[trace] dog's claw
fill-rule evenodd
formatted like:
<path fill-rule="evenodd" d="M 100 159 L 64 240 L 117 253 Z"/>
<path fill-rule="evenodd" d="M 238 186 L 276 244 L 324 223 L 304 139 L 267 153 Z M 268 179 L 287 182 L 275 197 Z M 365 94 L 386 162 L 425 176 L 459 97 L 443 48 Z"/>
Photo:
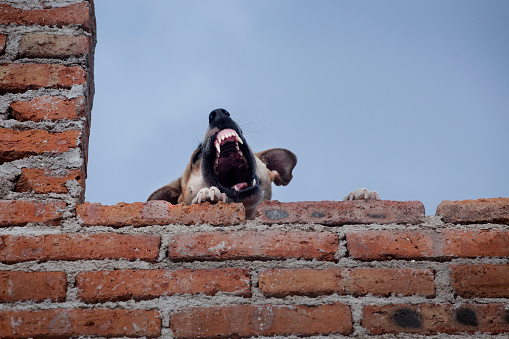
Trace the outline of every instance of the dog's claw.
<path fill-rule="evenodd" d="M 212 203 L 216 203 L 219 201 L 227 202 L 227 197 L 225 193 L 221 193 L 219 189 L 216 187 L 212 186 L 209 188 L 204 188 L 200 190 L 196 196 L 192 201 L 192 204 L 202 203 L 208 201 Z"/>
<path fill-rule="evenodd" d="M 343 199 L 343 201 L 362 200 L 380 200 L 380 198 L 378 192 L 366 189 L 367 188 L 360 188 L 346 195 Z"/>

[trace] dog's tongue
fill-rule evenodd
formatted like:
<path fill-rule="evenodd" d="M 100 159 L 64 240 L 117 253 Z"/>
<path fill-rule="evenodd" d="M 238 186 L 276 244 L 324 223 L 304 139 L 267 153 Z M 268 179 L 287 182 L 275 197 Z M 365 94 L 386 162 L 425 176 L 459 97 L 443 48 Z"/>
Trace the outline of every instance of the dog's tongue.
<path fill-rule="evenodd" d="M 243 183 L 238 183 L 231 187 L 232 189 L 241 190 L 249 186 L 248 185 L 246 182 L 241 182 Z"/>

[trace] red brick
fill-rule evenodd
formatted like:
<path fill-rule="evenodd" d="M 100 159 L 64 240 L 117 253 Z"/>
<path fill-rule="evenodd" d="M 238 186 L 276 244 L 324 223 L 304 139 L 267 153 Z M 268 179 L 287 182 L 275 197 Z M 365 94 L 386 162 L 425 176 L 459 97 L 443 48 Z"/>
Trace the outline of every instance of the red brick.
<path fill-rule="evenodd" d="M 53 96 L 43 95 L 35 98 L 29 101 L 19 101 L 13 102 L 10 106 L 10 115 L 15 119 L 21 121 L 38 121 L 51 120 L 53 121 L 61 119 L 76 120 L 85 116 L 85 98 L 81 97 L 70 99 L 60 96 Z"/>
<path fill-rule="evenodd" d="M 271 297 L 284 297 L 290 295 L 298 295 L 315 296 L 336 293 L 342 295 L 346 294 L 361 295 L 371 294 L 379 296 L 400 295 L 423 295 L 430 297 L 434 296 L 435 292 L 433 271 L 428 269 L 392 268 L 356 268 L 352 269 L 346 268 L 334 268 L 321 270 L 313 269 L 290 269 L 262 270 L 259 275 L 259 286 L 264 295 Z"/>
<path fill-rule="evenodd" d="M 158 257 L 160 242 L 160 236 L 138 235 L 124 235 L 109 233 L 103 233 L 99 234 L 52 234 L 27 236 L 13 235 L 4 235 L 0 236 L 0 261 L 7 263 L 12 263 L 35 260 L 39 261 L 58 260 L 86 260 L 109 259 L 119 259 L 155 261 Z"/>
<path fill-rule="evenodd" d="M 0 338 L 24 338 L 28 337 L 47 338 L 54 338 L 86 336 L 116 337 L 129 336 L 159 337 L 161 333 L 161 319 L 158 311 L 101 309 L 50 309 L 52 310 L 30 311 L 23 310 L 17 311 L 0 311 Z"/>
<path fill-rule="evenodd" d="M 432 231 L 402 230 L 378 230 L 374 231 L 350 232 L 346 234 L 347 245 L 349 256 L 357 259 L 366 260 L 408 259 L 422 259 L 442 256 L 443 238 L 441 234 Z"/>
<path fill-rule="evenodd" d="M 0 55 L 4 53 L 6 46 L 7 37 L 5 35 L 1 34 L 0 35 Z"/>
<path fill-rule="evenodd" d="M 80 56 L 89 53 L 90 47 L 90 38 L 85 36 L 62 35 L 42 33 L 30 33 L 22 36 L 19 47 L 21 57 L 36 58 L 65 58 L 73 56 Z"/>
<path fill-rule="evenodd" d="M 226 204 L 222 203 L 212 204 L 207 203 L 188 206 L 183 204 L 173 205 L 164 201 L 149 201 L 144 203 L 140 202 L 130 203 L 121 203 L 111 206 L 102 205 L 97 203 L 87 203 L 77 206 L 77 213 L 84 226 L 109 226 L 113 227 L 159 225 L 176 224 L 191 225 L 195 224 L 228 225 L 235 225 L 245 222 L 245 212 L 242 204 Z"/>
<path fill-rule="evenodd" d="M 6 4 L 0 4 L 0 24 L 9 24 L 11 23 L 21 25 L 59 26 L 76 25 L 90 32 L 92 23 L 90 10 L 88 3 L 83 2 L 66 6 L 47 9 L 34 9 L 28 10 L 19 8 Z"/>
<path fill-rule="evenodd" d="M 79 145 L 81 132 L 76 130 L 70 130 L 62 132 L 52 133 L 42 130 L 37 130 L 17 131 L 9 129 L 0 129 L 0 164 L 9 161 L 20 159 L 34 155 L 39 155 L 47 153 L 63 153 Z"/>
<path fill-rule="evenodd" d="M 23 226 L 29 223 L 43 223 L 49 225 L 58 225 L 62 218 L 62 211 L 65 207 L 66 203 L 62 201 L 46 201 L 42 202 L 18 200 L 0 200 L 0 227 L 17 226 Z"/>
<path fill-rule="evenodd" d="M 461 257 L 469 258 L 482 257 L 504 257 L 509 256 L 509 231 L 496 229 L 486 230 L 446 229 L 438 231 L 402 230 L 382 230 L 355 232 L 348 232 L 346 236 L 349 256 L 363 260 L 410 259 L 428 259 L 432 258 L 445 259 L 451 259 Z"/>
<path fill-rule="evenodd" d="M 423 334 L 427 335 L 439 333 L 451 334 L 465 332 L 473 333 L 478 332 L 490 332 L 494 334 L 509 332 L 507 304 L 477 304 L 473 305 L 465 304 L 458 305 L 450 304 L 435 305 L 431 304 L 421 304 L 415 305 L 401 304 L 381 306 L 376 305 L 364 307 L 362 325 L 368 330 L 370 334 L 377 335 L 388 333 L 396 334 L 401 333 Z"/>
<path fill-rule="evenodd" d="M 493 198 L 489 199 L 468 200 L 460 201 L 443 201 L 437 206 L 436 215 L 441 217 L 443 221 L 449 223 L 464 224 L 487 223 L 494 223 L 509 224 L 509 198 Z"/>
<path fill-rule="evenodd" d="M 190 269 L 172 270 L 161 269 L 157 270 L 126 270 L 86 272 L 77 275 L 76 284 L 79 298 L 87 302 L 99 302 L 125 300 L 145 300 L 167 295 L 168 296 L 179 294 L 203 294 L 212 296 L 222 292 L 245 297 L 250 297 L 250 275 L 248 270 L 228 268 L 230 269 L 212 269 L 194 270 Z"/>
<path fill-rule="evenodd" d="M 43 301 L 47 299 L 58 302 L 65 301 L 67 282 L 65 272 L 33 272 L 11 271 L 0 271 L 0 302 L 29 301 L 27 300 L 38 301 Z"/>
<path fill-rule="evenodd" d="M 443 231 L 445 239 L 443 251 L 445 256 L 458 257 L 474 258 L 479 257 L 509 257 L 509 230 L 496 229 L 484 230 L 449 229 L 448 229 Z"/>
<path fill-rule="evenodd" d="M 346 304 L 335 303 L 331 305 L 312 306 L 290 305 L 236 305 L 217 307 L 202 307 L 190 308 L 178 311 L 170 316 L 170 326 L 176 338 L 243 337 L 257 336 L 292 335 L 304 336 L 339 333 L 344 334 L 350 334 L 353 330 L 350 309 Z"/>
<path fill-rule="evenodd" d="M 509 298 L 509 265 L 502 265 L 487 264 L 483 265 L 450 265 L 451 275 L 451 283 L 454 289 L 455 293 L 464 298 Z"/>
<path fill-rule="evenodd" d="M 377 201 L 373 200 L 359 201 L 313 201 L 282 203 L 278 201 L 265 201 L 257 207 L 256 218 L 262 222 L 271 224 L 276 223 L 312 223 L 321 224 L 329 226 L 335 226 L 347 224 L 368 224 L 372 223 L 385 224 L 395 223 L 412 224 L 418 224 L 425 215 L 424 207 L 422 203 L 417 201 L 409 201 L 405 202 L 381 200 Z"/>
<path fill-rule="evenodd" d="M 282 260 L 290 258 L 326 260 L 333 261 L 334 255 L 338 248 L 338 236 L 328 232 L 306 232 L 294 231 L 290 232 L 270 231 L 257 232 L 247 231 L 239 231 L 237 232 L 210 232 L 188 233 L 179 234 L 172 237 L 169 244 L 168 257 L 173 260 L 182 260 L 186 261 L 195 260 Z"/>
<path fill-rule="evenodd" d="M 16 185 L 16 192 L 32 192 L 40 194 L 55 193 L 65 194 L 69 192 L 65 185 L 68 181 L 77 180 L 83 188 L 84 185 L 84 176 L 82 170 L 62 170 L 66 173 L 63 176 L 61 170 L 53 171 L 45 169 L 33 169 L 23 168 L 22 173 Z"/>
<path fill-rule="evenodd" d="M 56 64 L 5 64 L 0 66 L 0 94 L 11 92 L 15 93 L 42 88 L 70 88 L 74 85 L 80 85 L 85 83 L 87 79 L 86 73 L 81 67 L 77 66 L 69 67 Z"/>

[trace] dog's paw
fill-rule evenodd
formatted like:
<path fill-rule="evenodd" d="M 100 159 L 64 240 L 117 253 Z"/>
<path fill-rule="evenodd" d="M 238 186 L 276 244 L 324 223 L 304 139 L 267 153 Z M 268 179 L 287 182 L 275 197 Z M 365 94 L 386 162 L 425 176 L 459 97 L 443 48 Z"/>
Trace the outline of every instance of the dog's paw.
<path fill-rule="evenodd" d="M 380 200 L 380 198 L 378 192 L 366 189 L 367 188 L 360 188 L 346 195 L 343 199 L 343 201 L 362 200 Z"/>
<path fill-rule="evenodd" d="M 225 203 L 228 203 L 228 198 L 226 194 L 221 192 L 220 191 L 217 187 L 212 186 L 209 188 L 204 188 L 200 190 L 196 196 L 192 201 L 192 204 L 194 204 L 206 202 L 216 203 L 219 201 L 221 201 Z"/>

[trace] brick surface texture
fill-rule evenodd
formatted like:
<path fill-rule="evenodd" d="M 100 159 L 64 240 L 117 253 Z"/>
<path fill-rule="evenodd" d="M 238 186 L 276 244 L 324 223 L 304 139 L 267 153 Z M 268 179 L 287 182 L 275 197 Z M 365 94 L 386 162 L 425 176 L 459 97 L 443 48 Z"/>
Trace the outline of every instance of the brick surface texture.
<path fill-rule="evenodd" d="M 20 52 L 21 56 L 31 58 L 63 58 L 82 55 L 88 53 L 90 48 L 90 38 L 85 36 L 60 35 L 41 33 L 30 33 L 23 36 L 20 42 Z"/>
<path fill-rule="evenodd" d="M 42 194 L 47 193 L 69 193 L 68 189 L 65 184 L 69 181 L 76 180 L 82 187 L 84 184 L 84 176 L 81 170 L 52 171 L 45 169 L 28 169 L 24 168 L 20 177 L 16 185 L 16 192 L 33 192 Z"/>
<path fill-rule="evenodd" d="M 160 237 L 153 235 L 124 235 L 108 233 L 102 233 L 98 234 L 61 234 L 29 235 L 25 236 L 19 235 L 0 235 L 0 258 L 2 262 L 8 263 L 12 263 L 35 260 L 41 261 L 56 260 L 62 260 L 67 261 L 72 260 L 120 259 L 153 261 L 158 257 L 158 253 L 160 244 Z"/>
<path fill-rule="evenodd" d="M 102 302 L 110 300 L 127 300 L 132 299 L 136 300 L 151 299 L 165 295 L 188 294 L 197 294 L 214 295 L 220 292 L 249 297 L 251 289 L 249 271 L 241 269 L 220 269 L 212 270 L 124 270 L 80 273 L 77 277 L 78 296 L 82 299 L 89 302 Z"/>
<path fill-rule="evenodd" d="M 338 237 L 331 233 L 325 232 L 321 233 L 307 232 L 285 232 L 269 231 L 267 232 L 205 232 L 180 234 L 171 239 L 168 255 L 172 260 L 231 260 L 236 259 L 263 260 L 293 258 L 325 260 L 333 260 L 338 246 Z"/>
<path fill-rule="evenodd" d="M 53 310 L 31 311 L 0 311 L 0 337 L 4 338 L 49 337 L 67 337 L 84 335 L 89 336 L 118 337 L 124 336 L 128 337 L 137 336 L 156 337 L 160 335 L 161 329 L 161 324 L 159 312 L 150 310 L 121 310 L 99 309 L 55 309 Z"/>
<path fill-rule="evenodd" d="M 43 301 L 47 299 L 61 302 L 65 300 L 66 295 L 67 283 L 65 272 L 33 272 L 11 271 L 0 271 L 0 302 L 29 301 L 29 300 L 38 301 Z"/>
<path fill-rule="evenodd" d="M 80 131 L 72 130 L 62 132 L 52 133 L 42 130 L 17 131 L 8 129 L 0 129 L 0 163 L 24 158 L 35 155 L 40 155 L 48 153 L 63 153 L 77 147 L 80 141 Z"/>
<path fill-rule="evenodd" d="M 410 295 L 434 296 L 434 276 L 432 270 L 380 268 L 356 268 L 354 269 L 327 269 L 323 270 L 309 269 L 290 269 L 264 270 L 260 272 L 259 283 L 261 291 L 267 296 L 282 297 L 290 295 L 301 295 L 314 296 L 337 293 L 342 294 L 365 295 L 369 293 L 374 295 L 387 296 L 391 294 Z"/>
<path fill-rule="evenodd" d="M 74 66 L 70 67 L 57 64 L 8 64 L 0 66 L 0 94 L 8 92 L 22 92 L 33 89 L 46 88 L 70 88 L 74 85 L 80 85 L 86 83 L 86 74 L 83 68 L 79 66 Z"/>
<path fill-rule="evenodd" d="M 20 121 L 31 121 L 58 120 L 62 119 L 75 120 L 85 116 L 85 98 L 82 97 L 70 99 L 60 96 L 53 96 L 43 95 L 28 101 L 16 101 L 10 104 L 10 113 L 13 118 Z"/>
<path fill-rule="evenodd" d="M 264 202 L 257 207 L 255 220 L 246 220 L 243 204 L 172 205 L 164 201 L 134 202 L 109 205 L 85 202 L 85 184 L 94 87 L 93 53 L 97 40 L 93 0 L 0 1 L 0 247 L 0 338 L 248 338 L 253 337 L 410 338 L 434 335 L 441 338 L 506 338 L 509 334 L 509 197 L 441 202 L 434 214 L 426 216 L 423 204 L 417 201 L 342 201 Z M 129 86 L 140 86 L 134 80 Z"/>
<path fill-rule="evenodd" d="M 0 200 L 0 226 L 22 226 L 31 223 L 43 223 L 49 225 L 58 225 L 62 218 L 62 214 L 61 210 L 66 206 L 65 202 L 59 201 L 36 201 L 10 200 Z"/>
<path fill-rule="evenodd" d="M 255 335 L 264 335 L 268 336 L 297 334 L 306 336 L 313 335 L 337 333 L 348 334 L 352 332 L 350 309 L 344 304 L 337 303 L 332 305 L 325 305 L 314 307 L 298 305 L 242 305 L 226 307 L 200 308 L 185 309 L 174 314 L 170 319 L 171 327 L 177 338 L 239 337 L 247 337 Z"/>
<path fill-rule="evenodd" d="M 0 34 L 0 55 L 2 55 L 4 53 L 6 45 L 7 39 L 7 38 L 4 34 Z"/>

